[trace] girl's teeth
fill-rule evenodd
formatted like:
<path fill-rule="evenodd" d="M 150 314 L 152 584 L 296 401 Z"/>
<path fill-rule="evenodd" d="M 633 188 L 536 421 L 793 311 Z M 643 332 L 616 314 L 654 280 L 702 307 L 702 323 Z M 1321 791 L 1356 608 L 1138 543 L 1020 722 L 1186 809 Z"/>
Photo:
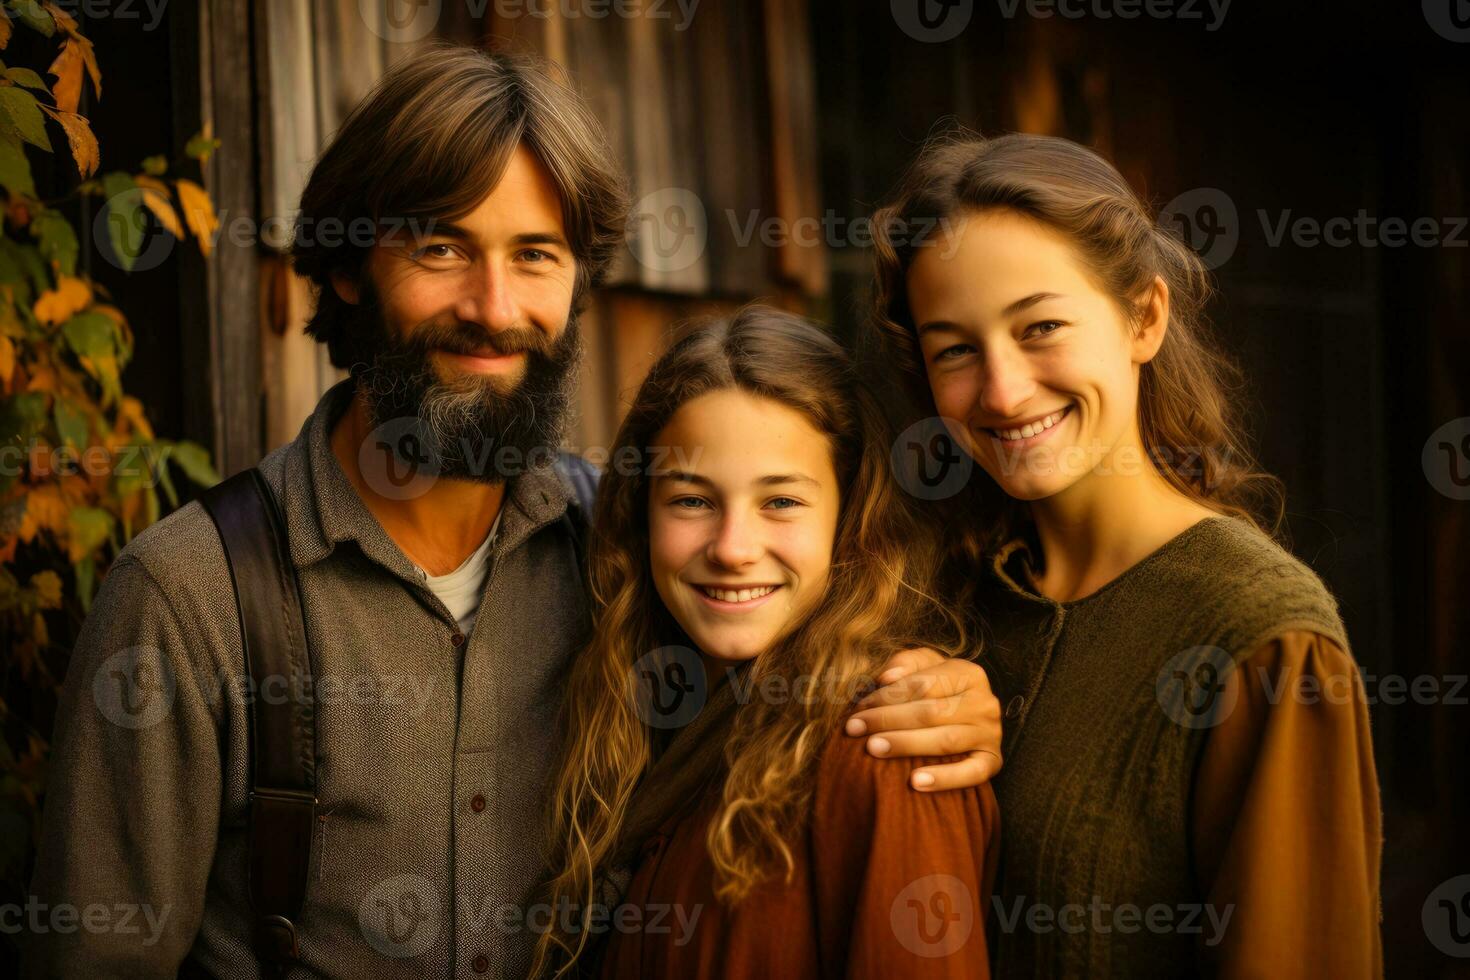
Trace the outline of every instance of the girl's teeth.
<path fill-rule="evenodd" d="M 775 587 L 768 586 L 750 589 L 728 590 L 706 587 L 701 587 L 704 592 L 712 598 L 727 602 L 746 602 L 766 595 L 773 591 Z"/>
<path fill-rule="evenodd" d="M 1006 441 L 1013 441 L 1034 436 L 1052 427 L 1061 421 L 1067 409 L 1063 409 L 1034 422 L 1018 428 L 990 430 Z"/>

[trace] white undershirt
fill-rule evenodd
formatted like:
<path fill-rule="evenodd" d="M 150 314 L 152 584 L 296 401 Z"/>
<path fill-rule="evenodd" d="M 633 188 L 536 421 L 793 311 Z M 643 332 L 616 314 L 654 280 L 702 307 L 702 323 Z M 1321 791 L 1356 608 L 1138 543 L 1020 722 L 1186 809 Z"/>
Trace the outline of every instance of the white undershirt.
<path fill-rule="evenodd" d="M 439 598 L 457 621 L 461 632 L 468 637 L 473 627 L 482 598 L 489 566 L 489 555 L 501 521 L 498 513 L 495 521 L 485 539 L 469 557 L 455 570 L 439 576 L 431 576 L 419 567 L 423 583 Z"/>

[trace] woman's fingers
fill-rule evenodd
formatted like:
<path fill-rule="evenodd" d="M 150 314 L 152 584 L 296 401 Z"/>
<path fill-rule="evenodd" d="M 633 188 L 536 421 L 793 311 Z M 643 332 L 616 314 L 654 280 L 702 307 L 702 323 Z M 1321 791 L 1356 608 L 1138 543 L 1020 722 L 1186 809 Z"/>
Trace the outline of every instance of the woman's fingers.
<path fill-rule="evenodd" d="M 935 650 L 925 647 L 921 647 L 901 651 L 893 656 L 885 665 L 876 678 L 879 684 L 891 684 L 916 672 L 943 662 L 946 658 Z"/>
<path fill-rule="evenodd" d="M 982 747 L 986 749 L 986 732 L 975 726 L 957 724 L 909 730 L 887 732 L 867 738 L 867 747 L 870 754 L 881 757 L 902 757 L 945 756 L 968 753 Z"/>
<path fill-rule="evenodd" d="M 993 752 L 983 750 L 971 753 L 965 760 L 939 765 L 928 766 L 915 770 L 910 777 L 910 784 L 914 789 L 925 792 L 932 792 L 977 787 L 987 782 L 999 772 L 1002 764 L 1000 756 Z"/>

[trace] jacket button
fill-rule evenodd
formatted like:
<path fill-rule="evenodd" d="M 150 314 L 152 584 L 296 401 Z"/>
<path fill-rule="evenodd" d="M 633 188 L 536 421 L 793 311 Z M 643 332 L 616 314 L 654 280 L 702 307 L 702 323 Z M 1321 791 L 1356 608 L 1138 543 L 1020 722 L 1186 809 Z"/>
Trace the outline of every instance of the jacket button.
<path fill-rule="evenodd" d="M 1021 711 L 1024 706 L 1024 698 L 1020 695 L 1015 695 L 1008 703 L 1006 707 L 1004 716 L 1008 719 L 1014 719 Z"/>
<path fill-rule="evenodd" d="M 462 646 L 465 641 L 465 636 L 457 631 L 451 636 L 450 641 L 452 645 L 457 648 Z"/>
<path fill-rule="evenodd" d="M 486 801 L 482 794 L 476 794 L 471 800 L 470 805 L 472 810 L 477 813 L 481 812 L 485 809 Z"/>
<path fill-rule="evenodd" d="M 487 972 L 489 966 L 488 959 L 483 955 L 479 955 L 474 958 L 472 965 L 474 972 L 479 973 L 483 973 Z"/>

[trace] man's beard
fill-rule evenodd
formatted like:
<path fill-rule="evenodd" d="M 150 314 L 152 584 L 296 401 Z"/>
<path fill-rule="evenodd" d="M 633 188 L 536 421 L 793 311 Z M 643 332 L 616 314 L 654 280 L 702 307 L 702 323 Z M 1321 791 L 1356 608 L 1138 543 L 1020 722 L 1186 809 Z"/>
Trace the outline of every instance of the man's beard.
<path fill-rule="evenodd" d="M 493 333 L 480 326 L 463 322 L 423 324 L 401 337 L 388 328 L 375 292 L 365 289 L 358 328 L 362 341 L 352 372 L 366 404 L 373 429 L 394 432 L 387 442 L 416 469 L 429 468 L 427 475 L 500 484 L 533 467 L 550 464 L 561 445 L 582 348 L 576 313 L 570 312 L 566 327 L 555 340 L 533 327 L 510 329 Z M 518 381 L 463 370 L 441 378 L 431 358 L 435 351 L 483 355 L 490 351 L 502 355 L 523 352 L 525 367 Z"/>

